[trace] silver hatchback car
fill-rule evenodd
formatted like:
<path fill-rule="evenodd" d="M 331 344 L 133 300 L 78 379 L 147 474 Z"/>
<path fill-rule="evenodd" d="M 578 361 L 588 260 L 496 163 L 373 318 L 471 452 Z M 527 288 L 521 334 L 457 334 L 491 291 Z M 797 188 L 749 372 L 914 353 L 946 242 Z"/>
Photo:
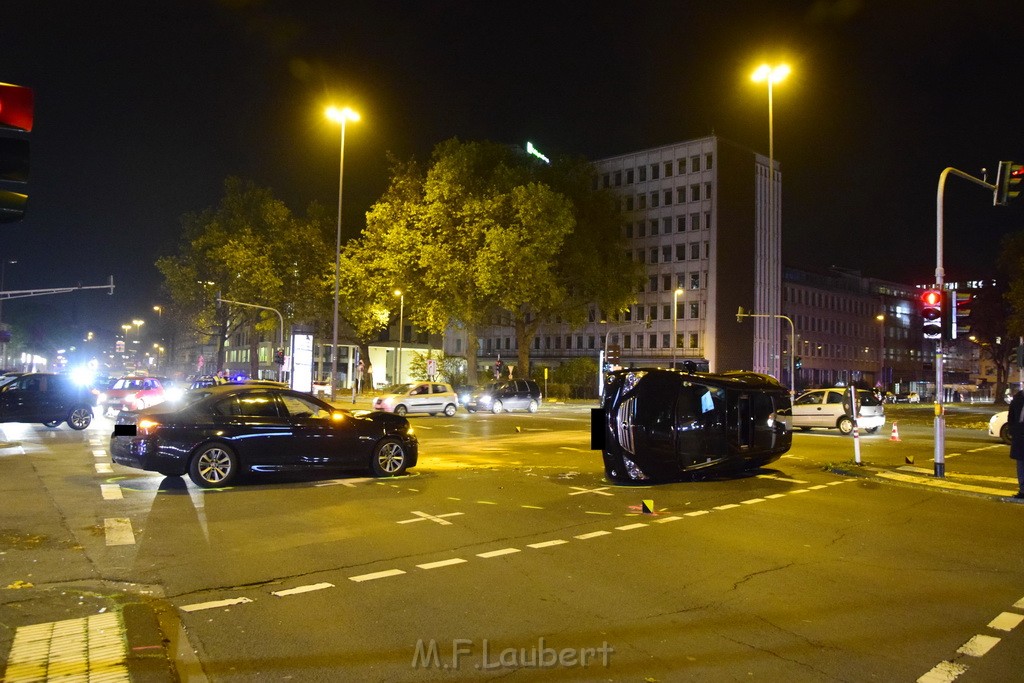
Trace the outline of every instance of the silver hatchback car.
<path fill-rule="evenodd" d="M 827 428 L 837 428 L 844 435 L 852 433 L 854 427 L 853 416 L 848 388 L 839 387 L 806 391 L 794 400 L 792 408 L 791 427 L 795 429 L 807 430 L 814 427 Z M 857 426 L 868 433 L 874 433 L 885 424 L 884 405 L 868 390 L 857 390 L 857 401 L 858 405 Z"/>
<path fill-rule="evenodd" d="M 374 398 L 373 409 L 403 415 L 410 413 L 426 413 L 432 416 L 443 412 L 447 417 L 456 414 L 459 403 L 458 396 L 451 386 L 445 383 L 423 381 L 393 386 L 387 389 L 385 394 Z"/>

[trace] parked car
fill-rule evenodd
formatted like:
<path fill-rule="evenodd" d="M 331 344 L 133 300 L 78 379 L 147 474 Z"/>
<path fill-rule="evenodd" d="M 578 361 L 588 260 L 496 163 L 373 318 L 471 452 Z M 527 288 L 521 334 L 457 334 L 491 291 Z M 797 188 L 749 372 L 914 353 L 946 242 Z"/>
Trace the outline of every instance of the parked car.
<path fill-rule="evenodd" d="M 850 403 L 850 389 L 841 387 L 834 388 L 810 390 L 797 397 L 793 403 L 792 410 L 791 427 L 805 431 L 815 427 L 828 428 L 838 428 L 840 432 L 845 435 L 852 433 L 854 425 L 853 418 L 854 413 Z M 858 407 L 857 426 L 868 433 L 874 433 L 885 424 L 885 415 L 884 406 L 872 392 L 865 390 L 856 390 Z"/>
<path fill-rule="evenodd" d="M 1008 423 L 1008 410 L 994 414 L 990 419 L 988 423 L 988 432 L 990 436 L 998 438 L 1004 443 L 1010 444 L 1012 440 Z"/>
<path fill-rule="evenodd" d="M 93 418 L 93 396 L 88 388 L 77 385 L 69 376 L 49 373 L 28 373 L 16 377 L 0 387 L 0 422 L 39 422 L 52 429 L 66 421 L 69 427 L 76 430 L 84 430 L 90 425 Z"/>
<path fill-rule="evenodd" d="M 611 371 L 607 376 L 602 410 L 592 412 L 592 433 L 601 443 L 592 444 L 602 449 L 606 476 L 614 482 L 635 483 L 674 478 L 699 470 L 747 470 L 761 467 L 780 458 L 791 446 L 793 436 L 786 423 L 790 410 L 789 392 L 776 380 L 766 375 L 747 372 L 729 372 L 718 374 L 657 369 Z"/>
<path fill-rule="evenodd" d="M 104 416 L 111 411 L 128 410 L 138 410 L 161 403 L 165 400 L 164 383 L 166 379 L 142 375 L 133 375 L 119 378 L 104 392 L 99 395 L 97 402 Z"/>
<path fill-rule="evenodd" d="M 448 417 L 456 413 L 459 403 L 458 396 L 449 384 L 423 381 L 399 385 L 388 388 L 384 394 L 375 398 L 373 402 L 374 410 L 393 412 L 398 415 L 404 415 L 408 413 L 426 413 L 432 416 L 442 412 Z"/>
<path fill-rule="evenodd" d="M 109 445 L 114 463 L 171 476 L 187 475 L 200 487 L 227 486 L 243 473 L 309 469 L 367 469 L 376 476 L 396 476 L 417 464 L 418 442 L 406 418 L 374 412 L 359 416 L 336 408 L 305 393 L 261 385 L 221 385 L 190 391 L 179 404 L 166 403 L 138 411 L 122 411 L 118 416 Z"/>
<path fill-rule="evenodd" d="M 921 403 L 920 395 L 916 392 L 901 392 L 895 396 L 894 403 L 907 403 L 912 404 Z"/>
<path fill-rule="evenodd" d="M 506 380 L 491 383 L 471 393 L 465 405 L 469 413 L 486 410 L 497 414 L 503 411 L 526 410 L 532 413 L 537 412 L 542 398 L 539 385 L 534 380 L 523 380 Z"/>

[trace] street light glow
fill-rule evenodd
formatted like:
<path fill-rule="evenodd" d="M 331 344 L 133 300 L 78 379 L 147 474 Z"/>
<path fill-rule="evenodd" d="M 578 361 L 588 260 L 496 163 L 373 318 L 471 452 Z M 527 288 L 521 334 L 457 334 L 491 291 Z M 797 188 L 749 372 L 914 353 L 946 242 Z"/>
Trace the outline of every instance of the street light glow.
<path fill-rule="evenodd" d="M 358 121 L 360 118 L 358 113 L 348 107 L 340 109 L 332 105 L 326 108 L 326 116 L 331 120 L 342 124 L 345 120 Z"/>
<path fill-rule="evenodd" d="M 752 75 L 753 82 L 762 82 L 767 80 L 773 83 L 779 82 L 788 76 L 791 70 L 789 66 L 784 64 L 772 67 L 767 64 L 763 64 L 756 69 Z"/>

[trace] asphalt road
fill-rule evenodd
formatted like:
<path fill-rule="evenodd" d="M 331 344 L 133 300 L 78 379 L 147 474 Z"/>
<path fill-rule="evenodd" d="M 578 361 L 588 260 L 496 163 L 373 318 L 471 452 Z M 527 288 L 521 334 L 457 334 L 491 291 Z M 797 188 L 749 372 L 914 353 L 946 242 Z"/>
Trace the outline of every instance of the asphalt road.
<path fill-rule="evenodd" d="M 928 477 L 933 450 L 927 420 L 898 419 L 899 441 L 886 429 L 858 440 L 819 430 L 796 434 L 793 451 L 768 468 L 746 477 L 689 481 L 649 487 L 617 487 L 604 480 L 598 453 L 589 451 L 589 415 L 584 407 L 548 406 L 539 414 L 412 417 L 421 441 L 421 464 L 406 477 L 378 481 L 362 475 L 258 477 L 228 489 L 203 491 L 189 482 L 111 465 L 105 448 L 110 422 L 99 420 L 84 433 L 32 425 L 2 425 L 7 447 L 0 449 L 0 659 L 10 664 L 20 630 L 55 622 L 76 626 L 98 615 L 120 614 L 127 674 L 133 680 L 371 680 L 392 681 L 556 678 L 562 680 L 823 680 L 1014 680 L 1024 664 L 1024 563 L 1017 546 L 1024 510 L 1001 496 L 1016 489 L 1006 449 L 976 428 L 948 428 L 946 481 Z M 70 646 L 52 636 L 47 664 L 54 666 Z M 117 653 L 89 658 L 90 670 L 118 658 Z"/>

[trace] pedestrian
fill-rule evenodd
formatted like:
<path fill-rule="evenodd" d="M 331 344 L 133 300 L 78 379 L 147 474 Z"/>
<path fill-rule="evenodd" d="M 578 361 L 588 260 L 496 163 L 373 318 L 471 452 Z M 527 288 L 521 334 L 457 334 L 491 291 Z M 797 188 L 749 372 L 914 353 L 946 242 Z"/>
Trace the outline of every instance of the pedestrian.
<path fill-rule="evenodd" d="M 1009 430 L 1011 437 L 1010 457 L 1016 461 L 1016 468 L 1018 483 L 1018 491 L 1014 498 L 1024 499 L 1024 390 L 1020 390 L 1014 396 L 1010 404 L 1008 415 Z"/>

